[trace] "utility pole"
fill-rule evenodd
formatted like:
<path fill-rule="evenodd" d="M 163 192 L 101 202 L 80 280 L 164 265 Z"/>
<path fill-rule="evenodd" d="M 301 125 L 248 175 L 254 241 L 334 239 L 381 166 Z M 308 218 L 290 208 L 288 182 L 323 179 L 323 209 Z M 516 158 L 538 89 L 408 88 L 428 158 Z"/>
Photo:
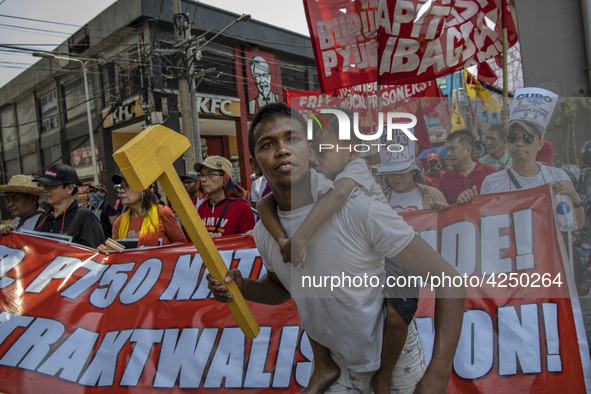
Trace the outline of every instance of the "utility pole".
<path fill-rule="evenodd" d="M 90 105 L 90 98 L 87 71 L 87 63 L 96 59 L 87 59 L 55 54 L 51 52 L 41 51 L 35 51 L 32 55 L 38 57 L 53 58 L 79 62 L 82 68 L 85 92 L 86 107 L 88 126 L 88 131 L 90 144 L 91 156 L 93 171 L 93 180 L 95 185 L 99 183 L 97 162 L 94 138 L 94 129 L 92 119 L 92 113 Z"/>
<path fill-rule="evenodd" d="M 193 111 L 189 79 L 193 80 L 191 55 L 193 50 L 187 53 L 188 61 L 182 52 L 179 57 L 177 63 L 181 70 L 187 70 L 187 72 L 180 71 L 178 79 L 179 93 L 179 97 L 181 109 L 181 130 L 183 135 L 189 139 L 193 148 L 186 151 L 183 156 L 185 161 L 185 167 L 191 169 L 194 163 L 202 161 L 199 131 L 195 134 L 193 118 L 199 116 Z M 183 47 L 191 41 L 191 31 L 187 16 L 182 13 L 181 0 L 171 0 L 172 14 L 173 12 L 175 46 Z M 198 126 L 198 117 L 196 122 Z"/>
<path fill-rule="evenodd" d="M 192 169 L 194 163 L 203 161 L 201 150 L 199 123 L 197 89 L 196 75 L 200 76 L 199 83 L 207 73 L 215 71 L 215 69 L 202 70 L 199 72 L 195 72 L 195 63 L 201 59 L 201 49 L 210 43 L 236 23 L 250 21 L 250 14 L 243 14 L 221 30 L 206 42 L 204 38 L 206 33 L 198 37 L 192 37 L 188 16 L 182 13 L 181 0 L 171 0 L 171 5 L 175 30 L 175 42 L 174 47 L 179 55 L 178 65 L 181 70 L 186 70 L 179 73 L 178 80 L 180 103 L 182 113 L 181 120 L 182 133 L 188 138 L 194 148 L 184 153 L 185 165 Z"/>

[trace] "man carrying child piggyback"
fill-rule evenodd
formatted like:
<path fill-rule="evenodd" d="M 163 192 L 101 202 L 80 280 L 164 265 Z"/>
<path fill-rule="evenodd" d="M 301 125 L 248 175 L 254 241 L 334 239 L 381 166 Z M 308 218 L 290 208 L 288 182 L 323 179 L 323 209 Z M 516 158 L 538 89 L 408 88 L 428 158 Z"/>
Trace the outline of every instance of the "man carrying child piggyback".
<path fill-rule="evenodd" d="M 243 278 L 237 270 L 229 271 L 225 282 L 235 281 L 246 299 L 264 304 L 279 304 L 293 298 L 299 311 L 302 327 L 306 330 L 314 350 L 315 366 L 306 392 L 380 392 L 382 382 L 372 378 L 380 368 L 382 356 L 391 350 L 382 347 L 386 315 L 381 286 L 314 288 L 302 286 L 302 277 L 351 276 L 385 278 L 384 257 L 392 258 L 413 275 L 457 275 L 456 271 L 438 254 L 415 234 L 413 230 L 378 196 L 373 195 L 354 179 L 345 177 L 348 185 L 338 185 L 338 175 L 354 158 L 338 157 L 342 167 L 337 169 L 334 183 L 316 170 L 310 169 L 311 153 L 306 136 L 305 122 L 300 115 L 281 103 L 265 105 L 255 116 L 249 130 L 249 147 L 251 151 L 251 164 L 262 171 L 271 187 L 280 229 L 268 229 L 260 222 L 255 228 L 255 239 L 267 271 L 265 276 L 258 280 Z M 424 374 L 424 360 L 414 325 L 408 328 L 408 338 L 393 374 L 387 372 L 387 392 L 445 393 L 451 373 L 452 363 L 462 323 L 464 300 L 464 290 L 455 288 L 439 288 L 437 293 L 433 357 Z M 309 226 L 315 235 L 304 242 L 305 252 L 298 248 L 301 259 L 294 264 L 284 264 L 279 244 L 271 235 L 271 231 L 285 234 L 274 234 L 283 244 L 298 231 L 299 226 Z M 218 301 L 227 302 L 232 298 L 225 285 L 208 276 L 209 286 Z M 328 214 L 316 218 L 310 212 L 322 204 L 332 207 Z M 347 193 L 344 203 L 332 192 Z M 416 372 L 408 374 L 413 379 L 404 379 L 404 370 Z M 388 319 L 395 315 L 388 309 Z M 349 194 L 345 191 L 354 183 Z M 317 170 L 324 171 L 320 163 Z"/>

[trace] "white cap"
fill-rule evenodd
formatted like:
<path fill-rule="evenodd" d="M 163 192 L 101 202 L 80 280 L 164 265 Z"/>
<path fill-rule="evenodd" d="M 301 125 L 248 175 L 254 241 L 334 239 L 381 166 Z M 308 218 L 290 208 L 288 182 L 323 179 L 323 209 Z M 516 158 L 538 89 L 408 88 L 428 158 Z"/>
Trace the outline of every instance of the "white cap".
<path fill-rule="evenodd" d="M 535 126 L 543 137 L 557 103 L 559 96 L 553 92 L 540 88 L 521 88 L 516 90 L 511 106 L 509 115 L 508 126 L 515 121 L 525 121 Z"/>
<path fill-rule="evenodd" d="M 386 140 L 387 136 L 384 129 L 380 143 L 386 145 L 380 147 L 380 153 L 381 165 L 377 168 L 378 173 L 404 172 L 415 168 L 409 168 L 415 164 L 416 153 L 415 148 L 415 141 L 411 140 L 402 130 L 393 130 L 392 135 L 392 140 Z M 414 128 L 410 129 L 414 136 Z"/>

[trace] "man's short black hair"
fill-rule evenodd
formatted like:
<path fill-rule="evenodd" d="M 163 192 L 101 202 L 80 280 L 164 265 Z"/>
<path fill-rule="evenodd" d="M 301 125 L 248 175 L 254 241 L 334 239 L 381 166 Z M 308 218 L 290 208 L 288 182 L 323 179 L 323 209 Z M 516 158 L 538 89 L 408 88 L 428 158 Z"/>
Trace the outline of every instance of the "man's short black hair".
<path fill-rule="evenodd" d="M 250 125 L 248 133 L 248 144 L 250 153 L 253 158 L 255 157 L 255 148 L 254 133 L 257 127 L 263 122 L 280 117 L 290 117 L 300 122 L 305 131 L 306 127 L 306 122 L 302 115 L 298 111 L 291 108 L 283 103 L 270 103 L 262 107 L 255 115 Z"/>
<path fill-rule="evenodd" d="M 505 140 L 507 135 L 507 124 L 498 123 L 493 125 L 488 129 L 488 132 L 492 131 L 496 131 L 499 135 L 500 140 Z"/>
<path fill-rule="evenodd" d="M 446 141 L 450 141 L 458 139 L 461 144 L 465 146 L 469 146 L 473 148 L 474 148 L 474 137 L 471 132 L 467 129 L 461 129 L 449 134 L 446 139 Z"/>

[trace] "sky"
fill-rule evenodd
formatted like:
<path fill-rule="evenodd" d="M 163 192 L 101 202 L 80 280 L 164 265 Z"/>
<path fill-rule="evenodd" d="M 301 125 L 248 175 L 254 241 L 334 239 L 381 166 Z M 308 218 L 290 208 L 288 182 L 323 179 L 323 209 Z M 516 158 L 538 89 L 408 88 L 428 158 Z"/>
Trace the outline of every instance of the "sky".
<path fill-rule="evenodd" d="M 73 33 L 101 12 L 115 2 L 115 0 L 0 0 L 0 45 L 8 44 L 36 50 L 43 50 L 50 51 L 63 42 Z M 247 13 L 251 14 L 252 19 L 261 21 L 303 34 L 309 35 L 302 0 L 281 0 L 281 17 L 278 12 L 278 0 L 204 0 L 200 3 L 209 4 L 238 14 Z M 10 50 L 0 47 L 0 88 L 31 65 L 40 60 L 27 52 L 21 52 Z M 291 16 L 286 19 L 285 15 Z M 172 0 L 161 0 L 169 2 Z"/>

